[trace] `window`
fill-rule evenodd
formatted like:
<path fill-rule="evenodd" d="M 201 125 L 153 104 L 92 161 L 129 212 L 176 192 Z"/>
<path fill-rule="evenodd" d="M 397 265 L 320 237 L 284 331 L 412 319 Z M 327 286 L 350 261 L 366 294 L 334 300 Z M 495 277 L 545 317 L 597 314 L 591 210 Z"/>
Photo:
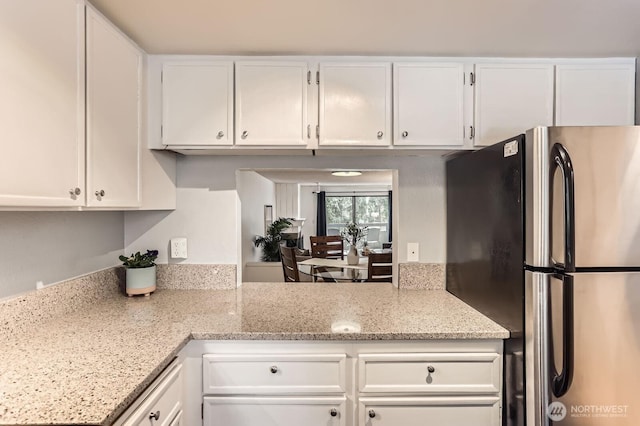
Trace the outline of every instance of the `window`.
<path fill-rule="evenodd" d="M 383 242 L 389 242 L 389 199 L 388 195 L 358 195 L 348 196 L 327 194 L 326 201 L 327 235 L 339 235 L 344 228 L 349 222 L 353 222 L 361 226 L 368 226 L 367 242 L 370 248 L 380 248 Z"/>

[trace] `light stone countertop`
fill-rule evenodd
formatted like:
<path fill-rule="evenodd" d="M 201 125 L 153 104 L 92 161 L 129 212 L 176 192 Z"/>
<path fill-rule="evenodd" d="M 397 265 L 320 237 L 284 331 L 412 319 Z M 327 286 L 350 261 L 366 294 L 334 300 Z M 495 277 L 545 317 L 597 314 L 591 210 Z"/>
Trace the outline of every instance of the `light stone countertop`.
<path fill-rule="evenodd" d="M 506 330 L 445 291 L 397 290 L 389 284 L 305 284 L 245 283 L 241 290 L 159 290 L 150 297 L 129 298 L 115 293 L 91 306 L 8 338 L 0 348 L 0 425 L 109 425 L 138 397 L 190 339 L 245 340 L 414 340 L 437 339 L 504 339 L 510 335 Z M 331 326 L 340 320 L 358 323 L 362 330 L 357 333 L 334 333 Z"/>

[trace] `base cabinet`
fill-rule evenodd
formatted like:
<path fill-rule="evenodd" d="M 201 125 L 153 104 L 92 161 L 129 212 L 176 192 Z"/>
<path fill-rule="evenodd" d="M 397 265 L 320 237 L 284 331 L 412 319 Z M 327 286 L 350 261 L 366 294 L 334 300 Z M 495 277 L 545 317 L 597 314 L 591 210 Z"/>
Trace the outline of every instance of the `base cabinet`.
<path fill-rule="evenodd" d="M 345 411 L 346 397 L 341 397 L 205 397 L 203 408 L 203 425 L 245 426 L 301 426 L 347 426 Z"/>
<path fill-rule="evenodd" d="M 380 426 L 421 426 L 425 425 L 460 426 L 500 426 L 502 402 L 502 340 L 455 341 L 441 341 L 403 342 L 240 341 L 191 341 L 179 356 L 184 359 L 186 381 L 184 411 L 185 424 L 209 426 Z"/>
<path fill-rule="evenodd" d="M 456 426 L 479 425 L 498 425 L 500 421 L 500 406 L 498 397 L 471 397 L 449 398 L 419 398 L 405 397 L 403 398 L 360 398 L 358 408 L 358 426 L 413 426 L 436 425 Z"/>

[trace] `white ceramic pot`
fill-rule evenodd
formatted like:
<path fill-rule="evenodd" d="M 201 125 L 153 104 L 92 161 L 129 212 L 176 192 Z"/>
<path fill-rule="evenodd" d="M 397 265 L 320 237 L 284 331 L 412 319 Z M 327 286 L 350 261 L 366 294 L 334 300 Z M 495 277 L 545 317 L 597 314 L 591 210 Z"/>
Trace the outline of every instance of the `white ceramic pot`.
<path fill-rule="evenodd" d="M 144 294 L 145 296 L 149 296 L 151 292 L 156 291 L 156 265 L 145 268 L 126 268 L 126 292 L 128 296 Z"/>
<path fill-rule="evenodd" d="M 350 265 L 357 265 L 359 262 L 359 256 L 357 250 L 355 246 L 351 246 L 351 247 L 347 255 L 347 264 Z"/>

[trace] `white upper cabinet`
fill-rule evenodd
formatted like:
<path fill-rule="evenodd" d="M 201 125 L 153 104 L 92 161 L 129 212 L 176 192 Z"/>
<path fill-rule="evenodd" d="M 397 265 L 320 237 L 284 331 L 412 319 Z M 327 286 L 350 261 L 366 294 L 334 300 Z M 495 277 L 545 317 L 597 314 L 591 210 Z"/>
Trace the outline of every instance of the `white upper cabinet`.
<path fill-rule="evenodd" d="M 554 66 L 550 64 L 512 63 L 508 64 L 476 64 L 475 69 L 475 125 L 474 146 L 490 145 L 516 135 L 536 126 L 548 126 L 553 125 L 554 98 Z"/>
<path fill-rule="evenodd" d="M 391 144 L 392 95 L 391 63 L 350 63 L 328 62 L 320 64 L 319 109 L 319 145 L 366 146 L 386 146 Z"/>
<path fill-rule="evenodd" d="M 557 65 L 556 70 L 556 125 L 561 126 L 623 125 L 633 125 L 635 110 L 635 63 L 621 64 Z"/>
<path fill-rule="evenodd" d="M 463 145 L 463 100 L 464 74 L 463 63 L 394 63 L 394 145 L 435 145 L 458 146 Z"/>
<path fill-rule="evenodd" d="M 186 145 L 201 146 L 233 145 L 233 62 L 192 62 L 172 63 L 164 63 L 162 77 L 162 144 L 173 146 L 182 146 Z"/>
<path fill-rule="evenodd" d="M 137 207 L 140 202 L 139 173 L 140 125 L 140 98 L 139 94 L 141 78 L 142 55 L 138 48 L 124 36 L 110 23 L 90 7 L 87 7 L 87 189 L 87 207 Z"/>
<path fill-rule="evenodd" d="M 236 98 L 235 123 L 235 145 L 307 145 L 307 104 L 308 66 L 307 62 L 269 61 L 237 61 L 235 72 L 235 94 Z"/>
<path fill-rule="evenodd" d="M 82 206 L 85 200 L 84 166 L 84 4 L 75 0 L 44 1 L 38 0 L 0 1 L 0 99 L 0 206 Z"/>

